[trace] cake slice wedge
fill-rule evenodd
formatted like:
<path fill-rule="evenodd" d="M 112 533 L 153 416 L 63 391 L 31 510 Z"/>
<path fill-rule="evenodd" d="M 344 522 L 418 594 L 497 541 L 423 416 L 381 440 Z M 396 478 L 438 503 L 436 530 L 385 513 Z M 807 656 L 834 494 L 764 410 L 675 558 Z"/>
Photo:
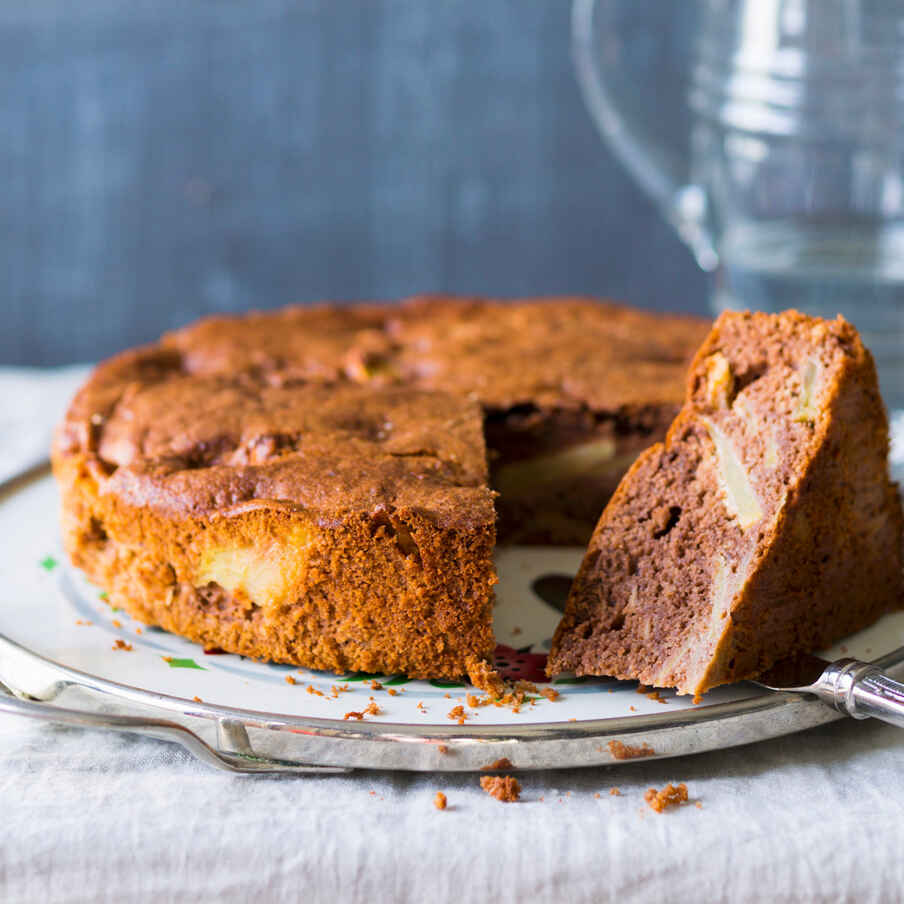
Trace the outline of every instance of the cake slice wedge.
<path fill-rule="evenodd" d="M 717 321 L 691 365 L 684 404 L 663 441 L 643 452 L 623 479 L 597 525 L 552 644 L 548 671 L 613 676 L 695 695 L 722 684 L 753 677 L 787 655 L 822 648 L 866 626 L 902 602 L 902 511 L 897 489 L 888 476 L 888 428 L 872 358 L 853 327 L 841 317 L 829 322 L 790 311 L 781 314 L 725 313 Z"/>

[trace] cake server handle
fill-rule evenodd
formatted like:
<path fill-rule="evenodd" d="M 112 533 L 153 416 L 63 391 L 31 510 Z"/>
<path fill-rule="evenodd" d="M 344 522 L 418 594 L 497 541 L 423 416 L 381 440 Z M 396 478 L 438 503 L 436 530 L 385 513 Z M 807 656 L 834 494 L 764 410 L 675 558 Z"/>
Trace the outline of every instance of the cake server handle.
<path fill-rule="evenodd" d="M 891 679 L 873 664 L 853 659 L 840 659 L 830 664 L 812 687 L 812 691 L 841 712 L 858 719 L 873 717 L 904 728 L 904 684 Z"/>
<path fill-rule="evenodd" d="M 309 765 L 254 755 L 238 754 L 215 749 L 187 727 L 169 720 L 84 711 L 66 708 L 34 700 L 14 696 L 12 691 L 0 681 L 0 712 L 81 728 L 92 728 L 127 732 L 179 744 L 202 762 L 228 772 L 250 774 L 306 774 L 345 773 L 352 770 L 344 767 Z"/>

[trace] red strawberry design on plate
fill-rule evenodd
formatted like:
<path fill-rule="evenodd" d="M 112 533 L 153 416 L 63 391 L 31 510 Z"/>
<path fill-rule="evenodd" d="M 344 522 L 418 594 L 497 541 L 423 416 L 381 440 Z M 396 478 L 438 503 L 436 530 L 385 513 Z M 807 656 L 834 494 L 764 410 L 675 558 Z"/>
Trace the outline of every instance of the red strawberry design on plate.
<path fill-rule="evenodd" d="M 518 650 L 503 644 L 498 644 L 495 649 L 495 667 L 501 678 L 513 681 L 523 680 L 535 683 L 548 681 L 545 671 L 547 657 L 545 653 L 529 653 L 529 647 L 522 650 Z"/>

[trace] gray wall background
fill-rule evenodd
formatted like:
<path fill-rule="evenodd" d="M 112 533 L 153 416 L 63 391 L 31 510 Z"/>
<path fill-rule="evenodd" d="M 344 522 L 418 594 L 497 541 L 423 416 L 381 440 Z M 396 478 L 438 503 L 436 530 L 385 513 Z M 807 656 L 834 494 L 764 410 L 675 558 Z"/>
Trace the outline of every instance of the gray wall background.
<path fill-rule="evenodd" d="M 0 8 L 0 272 L 2 276 L 0 362 L 37 364 L 96 359 L 208 312 L 275 306 L 294 300 L 388 298 L 425 291 L 511 295 L 568 292 L 610 295 L 651 307 L 705 311 L 705 281 L 682 246 L 603 146 L 581 104 L 569 57 L 569 4 L 563 0 L 255 0 L 80 0 L 32 0 Z"/>

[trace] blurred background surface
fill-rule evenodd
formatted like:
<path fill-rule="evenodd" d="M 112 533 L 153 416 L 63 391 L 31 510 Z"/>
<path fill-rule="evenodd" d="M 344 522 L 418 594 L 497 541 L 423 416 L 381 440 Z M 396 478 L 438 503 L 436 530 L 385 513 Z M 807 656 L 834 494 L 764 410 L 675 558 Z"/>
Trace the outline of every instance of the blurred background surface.
<path fill-rule="evenodd" d="M 0 270 L 4 275 L 0 363 L 50 364 L 97 359 L 209 312 L 276 306 L 295 300 L 390 298 L 427 291 L 505 295 L 576 293 L 608 295 L 653 308 L 707 311 L 705 277 L 655 209 L 603 145 L 580 99 L 569 54 L 569 3 L 556 0 L 408 3 L 401 0 L 258 0 L 254 4 L 229 0 L 81 0 L 33 0 L 0 7 L 0 171 L 2 178 Z M 629 52 L 653 55 L 655 47 L 639 39 Z"/>

